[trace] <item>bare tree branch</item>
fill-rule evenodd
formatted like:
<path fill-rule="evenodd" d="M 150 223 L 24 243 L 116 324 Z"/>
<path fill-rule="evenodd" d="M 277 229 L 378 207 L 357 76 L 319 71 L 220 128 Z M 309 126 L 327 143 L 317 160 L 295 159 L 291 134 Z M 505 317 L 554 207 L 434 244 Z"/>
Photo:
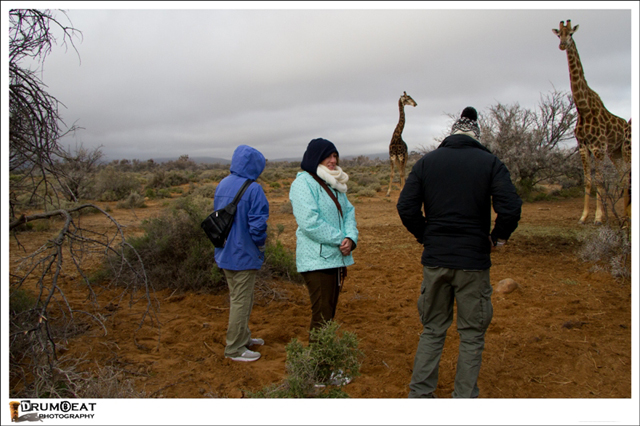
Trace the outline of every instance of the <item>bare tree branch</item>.
<path fill-rule="evenodd" d="M 61 31 L 61 45 L 75 49 L 74 38 L 82 34 L 75 28 L 62 24 L 51 11 L 12 9 L 10 13 L 9 43 L 10 47 L 9 60 L 9 166 L 11 177 L 9 196 L 10 212 L 10 230 L 21 249 L 25 248 L 19 241 L 21 226 L 31 222 L 48 220 L 55 217 L 62 219 L 58 233 L 31 253 L 27 253 L 10 273 L 10 297 L 24 293 L 23 285 L 35 283 L 36 293 L 25 308 L 17 309 L 10 303 L 10 373 L 12 384 L 20 383 L 28 396 L 56 395 L 57 378 L 68 383 L 72 378 L 67 371 L 60 368 L 56 345 L 67 330 L 79 330 L 77 314 L 87 315 L 106 332 L 106 327 L 100 315 L 74 307 L 63 290 L 65 275 L 75 272 L 80 276 L 92 303 L 97 304 L 95 287 L 102 284 L 94 282 L 88 276 L 83 261 L 98 254 L 105 258 L 104 265 L 114 265 L 113 279 L 104 286 L 121 288 L 120 299 L 129 295 L 131 305 L 144 301 L 138 328 L 133 338 L 137 345 L 137 333 L 147 325 L 159 330 L 160 323 L 156 315 L 158 302 L 139 256 L 125 238 L 122 226 L 105 211 L 90 203 L 69 207 L 61 203 L 66 199 L 75 202 L 84 196 L 83 180 L 91 173 L 102 155 L 99 148 L 91 152 L 81 148 L 74 154 L 61 148 L 60 139 L 77 130 L 77 126 L 66 127 L 59 112 L 63 104 L 47 92 L 47 88 L 40 77 L 45 59 L 58 40 L 53 32 Z M 82 226 L 81 217 L 87 212 L 101 214 L 106 220 L 106 230 L 101 232 Z M 31 59 L 41 67 L 34 71 L 22 64 L 24 59 Z M 131 253 L 137 254 L 130 261 L 127 256 Z"/>

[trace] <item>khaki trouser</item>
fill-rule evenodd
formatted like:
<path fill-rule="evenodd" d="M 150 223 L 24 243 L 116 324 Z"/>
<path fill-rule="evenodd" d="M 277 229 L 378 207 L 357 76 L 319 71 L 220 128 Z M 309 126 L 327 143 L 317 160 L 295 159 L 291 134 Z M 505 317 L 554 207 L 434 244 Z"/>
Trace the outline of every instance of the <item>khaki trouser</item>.
<path fill-rule="evenodd" d="M 225 357 L 232 357 L 240 356 L 247 348 L 251 335 L 248 325 L 254 301 L 254 289 L 257 270 L 251 270 L 235 271 L 223 269 L 229 287 L 230 303 L 229 322 L 226 338 Z"/>
<path fill-rule="evenodd" d="M 481 364 L 485 333 L 491 321 L 493 314 L 491 299 L 492 290 L 489 271 L 471 271 L 424 267 L 421 294 L 418 300 L 418 308 L 423 327 L 415 357 L 409 397 L 428 397 L 437 388 L 439 364 L 447 331 L 453 320 L 453 305 L 455 297 L 457 309 L 457 327 L 460 337 L 459 352 L 453 394 L 453 398 L 476 398 L 479 393 L 477 382 Z"/>

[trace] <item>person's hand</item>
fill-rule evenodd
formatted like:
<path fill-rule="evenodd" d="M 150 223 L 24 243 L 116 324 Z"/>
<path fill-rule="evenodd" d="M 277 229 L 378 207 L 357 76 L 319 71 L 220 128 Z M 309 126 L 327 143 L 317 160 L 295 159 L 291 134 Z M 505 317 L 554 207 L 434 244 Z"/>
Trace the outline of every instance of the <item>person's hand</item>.
<path fill-rule="evenodd" d="M 506 240 L 500 239 L 497 240 L 497 241 L 494 246 L 493 240 L 490 236 L 489 239 L 491 242 L 491 252 L 495 252 L 497 250 L 501 249 L 506 244 Z"/>
<path fill-rule="evenodd" d="M 351 252 L 353 246 L 353 242 L 350 238 L 345 238 L 341 244 L 340 246 L 340 250 L 343 256 L 348 256 Z"/>

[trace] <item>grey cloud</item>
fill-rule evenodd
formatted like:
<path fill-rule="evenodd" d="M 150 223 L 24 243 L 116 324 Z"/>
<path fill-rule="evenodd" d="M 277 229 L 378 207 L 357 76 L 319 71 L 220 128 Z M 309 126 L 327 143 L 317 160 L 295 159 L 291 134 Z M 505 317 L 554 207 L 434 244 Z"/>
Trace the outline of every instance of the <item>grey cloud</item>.
<path fill-rule="evenodd" d="M 534 107 L 542 94 L 554 89 L 569 91 L 569 78 L 566 56 L 551 31 L 562 20 L 570 19 L 581 27 L 574 37 L 585 65 L 586 78 L 611 111 L 626 118 L 631 114 L 631 12 L 620 10 L 72 10 L 67 13 L 75 26 L 83 32 L 84 40 L 76 44 L 81 58 L 56 48 L 46 62 L 43 77 L 53 93 L 68 107 L 61 112 L 67 123 L 76 122 L 85 129 L 65 143 L 80 141 L 87 146 L 101 146 L 108 157 L 141 159 L 182 155 L 230 156 L 237 143 L 253 145 L 270 158 L 300 156 L 310 138 L 321 136 L 334 140 L 343 155 L 385 152 L 398 118 L 397 98 L 406 90 L 419 104 L 408 111 L 404 137 L 411 149 L 430 144 L 450 126 L 448 116 L 471 104 L 480 111 L 498 102 Z"/>

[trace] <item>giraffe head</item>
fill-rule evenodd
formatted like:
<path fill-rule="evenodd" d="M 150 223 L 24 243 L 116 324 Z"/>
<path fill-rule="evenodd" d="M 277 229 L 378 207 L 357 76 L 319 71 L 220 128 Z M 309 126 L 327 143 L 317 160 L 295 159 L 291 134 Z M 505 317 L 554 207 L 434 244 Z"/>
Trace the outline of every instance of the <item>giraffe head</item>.
<path fill-rule="evenodd" d="M 409 105 L 414 107 L 418 105 L 417 104 L 408 94 L 407 96 L 406 90 L 403 95 L 400 98 L 401 103 L 402 101 L 402 105 Z"/>
<path fill-rule="evenodd" d="M 567 23 L 565 27 L 564 21 L 560 21 L 559 29 L 552 29 L 552 32 L 557 35 L 560 40 L 559 50 L 566 50 L 573 42 L 572 35 L 578 30 L 579 24 L 572 28 L 571 24 L 571 20 L 567 20 Z"/>

